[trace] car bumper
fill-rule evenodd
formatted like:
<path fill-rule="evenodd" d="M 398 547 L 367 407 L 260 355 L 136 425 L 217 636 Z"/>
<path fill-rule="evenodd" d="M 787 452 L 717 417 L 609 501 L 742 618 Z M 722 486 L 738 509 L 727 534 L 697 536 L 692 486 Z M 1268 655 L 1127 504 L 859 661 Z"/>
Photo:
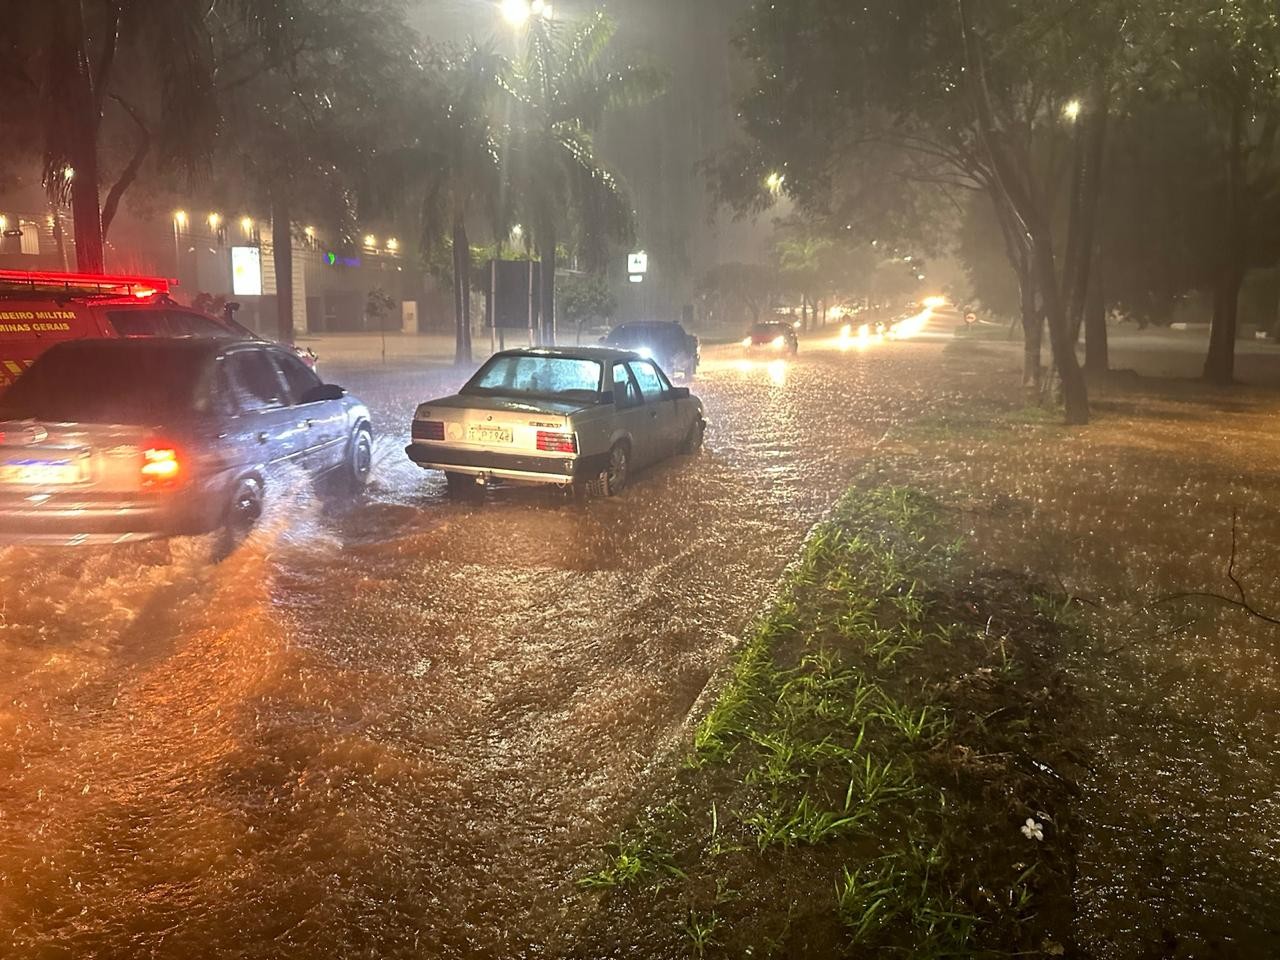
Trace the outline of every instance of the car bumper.
<path fill-rule="evenodd" d="M 591 456 L 536 456 L 464 449 L 428 442 L 413 442 L 405 449 L 408 458 L 423 468 L 527 483 L 568 484 L 594 478 L 607 466 L 607 454 Z"/>
<path fill-rule="evenodd" d="M 134 542 L 172 535 L 203 533 L 216 527 L 221 514 L 221 502 L 206 495 L 192 496 L 189 491 L 185 496 L 149 496 L 79 499 L 63 495 L 39 502 L 26 497 L 7 495 L 0 497 L 0 543 L 66 546 Z"/>

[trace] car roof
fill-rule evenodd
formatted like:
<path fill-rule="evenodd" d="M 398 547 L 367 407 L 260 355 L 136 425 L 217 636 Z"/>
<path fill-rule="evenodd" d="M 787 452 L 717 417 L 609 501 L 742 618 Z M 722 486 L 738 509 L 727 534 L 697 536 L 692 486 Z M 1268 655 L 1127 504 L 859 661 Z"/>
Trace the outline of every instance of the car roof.
<path fill-rule="evenodd" d="M 130 337 L 105 339 L 89 338 L 64 341 L 52 346 L 48 352 L 58 351 L 64 353 L 97 353 L 126 360 L 130 354 L 169 352 L 176 356 L 195 354 L 215 355 L 232 348 L 243 347 L 263 348 L 273 346 L 264 341 L 239 340 L 205 337 Z"/>
<path fill-rule="evenodd" d="M 577 346 L 575 347 L 541 347 L 512 349 L 495 353 L 495 357 L 521 356 L 552 357 L 589 360 L 601 362 L 620 361 L 642 359 L 634 351 L 602 346 Z"/>

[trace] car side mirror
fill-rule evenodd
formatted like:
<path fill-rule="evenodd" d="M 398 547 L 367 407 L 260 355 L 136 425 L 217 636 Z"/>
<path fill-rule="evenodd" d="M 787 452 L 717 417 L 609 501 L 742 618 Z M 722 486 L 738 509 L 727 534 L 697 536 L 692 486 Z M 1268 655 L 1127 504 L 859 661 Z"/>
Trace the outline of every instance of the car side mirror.
<path fill-rule="evenodd" d="M 333 384 L 320 384 L 305 392 L 299 402 L 304 403 L 341 400 L 347 394 L 343 387 Z"/>
<path fill-rule="evenodd" d="M 690 388 L 686 387 L 671 387 L 670 394 L 673 400 L 680 400 L 690 398 L 691 394 Z"/>
<path fill-rule="evenodd" d="M 615 396 L 613 391 L 600 391 L 597 396 L 597 403 L 611 405 L 615 403 Z"/>

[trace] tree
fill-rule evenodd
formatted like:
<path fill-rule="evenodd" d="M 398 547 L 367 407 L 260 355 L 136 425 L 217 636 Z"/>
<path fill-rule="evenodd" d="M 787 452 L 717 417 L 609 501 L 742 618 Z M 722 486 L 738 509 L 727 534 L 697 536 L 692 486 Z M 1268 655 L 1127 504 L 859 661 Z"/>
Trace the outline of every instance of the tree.
<path fill-rule="evenodd" d="M 1166 89 L 1175 94 L 1186 89 L 1205 107 L 1210 123 L 1206 126 L 1218 156 L 1212 238 L 1215 251 L 1212 261 L 1214 306 L 1209 348 L 1203 371 L 1205 379 L 1222 384 L 1232 382 L 1240 291 L 1250 267 L 1272 265 L 1277 253 L 1276 208 L 1280 185 L 1280 40 L 1280 18 L 1271 0 L 1237 0 L 1228 4 L 1212 0 L 1179 0 L 1162 4 L 1161 29 L 1152 32 L 1153 61 L 1161 70 Z"/>
<path fill-rule="evenodd" d="M 596 156 L 594 136 L 607 112 L 652 96 L 659 86 L 654 71 L 613 63 L 609 53 L 616 26 L 603 12 L 596 12 L 568 33 L 557 23 L 536 17 L 529 30 L 528 49 L 510 87 L 514 116 L 510 134 L 508 158 L 516 202 L 542 263 L 540 298 L 544 342 L 555 341 L 555 275 L 560 243 L 572 236 L 589 270 L 604 266 L 610 242 L 629 243 L 634 233 L 634 215 L 618 181 Z"/>
<path fill-rule="evenodd" d="M 580 343 L 582 328 L 591 320 L 609 322 L 617 312 L 617 300 L 610 289 L 606 278 L 601 274 L 576 274 L 566 279 L 559 293 L 561 309 L 565 319 L 574 324 L 577 330 L 577 339 Z"/>
<path fill-rule="evenodd" d="M 274 51 L 237 34 L 228 35 L 222 61 L 235 64 L 240 81 L 228 81 L 229 92 L 223 99 L 227 125 L 218 139 L 217 161 L 229 192 L 240 194 L 252 207 L 270 209 L 279 340 L 293 340 L 293 248 L 297 222 L 302 218 L 329 224 L 340 245 L 353 243 L 360 189 L 379 147 L 400 134 L 411 99 L 406 88 L 424 73 L 413 46 L 414 37 L 394 0 L 291 0 L 288 48 Z"/>
<path fill-rule="evenodd" d="M 287 2 L 268 4 L 237 0 L 214 6 L 203 0 L 174 0 L 142 6 L 132 0 L 42 0 L 36 3 L 6 0 L 0 10 L 0 92 L 9 110 L 38 132 L 44 182 L 53 200 L 72 204 L 77 263 L 82 271 L 99 272 L 104 268 L 104 235 L 125 191 L 133 183 L 153 146 L 167 159 L 189 168 L 208 158 L 219 125 L 218 94 L 224 87 L 214 52 L 215 41 L 233 23 L 238 35 L 269 58 L 286 42 L 290 18 Z M 104 170 L 101 161 L 104 141 L 129 139 L 132 130 L 133 149 L 103 201 Z"/>
<path fill-rule="evenodd" d="M 737 320 L 748 319 L 753 324 L 760 321 L 764 312 L 771 308 L 780 291 L 780 279 L 775 269 L 768 265 L 731 262 L 720 264 L 710 269 L 699 284 L 698 293 L 703 303 L 704 313 L 713 318 L 720 317 L 731 310 Z"/>
<path fill-rule="evenodd" d="M 1055 366 L 1062 383 L 1068 421 L 1088 420 L 1087 390 L 1075 353 L 1076 317 L 1082 315 L 1094 253 L 1093 228 L 1101 182 L 1098 171 L 1112 101 L 1120 87 L 1130 29 L 1117 1 L 1086 7 L 1070 0 L 1031 3 L 1009 0 L 974 5 L 966 0 L 920 0 L 905 15 L 900 4 L 884 0 L 852 8 L 801 0 L 779 0 L 754 7 L 738 42 L 755 71 L 753 90 L 740 106 L 747 136 L 768 165 L 785 170 L 787 193 L 801 201 L 830 182 L 833 168 L 856 163 L 867 150 L 877 163 L 886 157 L 902 178 L 947 190 L 982 190 L 995 204 L 1011 261 L 1047 316 Z"/>
<path fill-rule="evenodd" d="M 483 215 L 497 237 L 506 234 L 510 206 L 501 202 L 505 194 L 500 155 L 490 112 L 509 71 L 509 63 L 490 49 L 471 43 L 463 54 L 446 59 L 441 75 L 419 84 L 413 92 L 418 107 L 410 114 L 407 143 L 393 148 L 379 158 L 375 179 L 378 208 L 384 213 L 413 196 L 417 213 L 415 226 L 428 257 L 443 246 L 449 250 L 455 318 L 455 362 L 461 366 L 472 362 L 471 315 L 471 291 L 472 249 L 467 225 L 474 216 Z"/>

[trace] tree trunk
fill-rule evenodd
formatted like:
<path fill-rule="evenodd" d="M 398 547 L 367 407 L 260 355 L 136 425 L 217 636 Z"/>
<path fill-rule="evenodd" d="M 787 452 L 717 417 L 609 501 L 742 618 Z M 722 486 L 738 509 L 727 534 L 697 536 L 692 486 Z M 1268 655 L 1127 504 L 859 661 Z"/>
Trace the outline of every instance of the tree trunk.
<path fill-rule="evenodd" d="M 1084 323 L 1085 337 L 1085 369 L 1088 373 L 1097 374 L 1105 373 L 1109 368 L 1108 333 L 1106 319 L 1106 303 L 1101 274 L 1095 264 L 1085 307 Z"/>
<path fill-rule="evenodd" d="M 1083 425 L 1089 422 L 1088 394 L 1086 381 L 1075 352 L 1076 342 L 1058 282 L 1055 260 L 1049 240 L 1042 234 L 1033 238 L 1037 280 L 1046 314 L 1055 369 L 1061 385 L 1065 420 L 1068 425 Z"/>
<path fill-rule="evenodd" d="M 276 280 L 277 338 L 281 343 L 290 344 L 294 342 L 293 289 L 293 256 L 290 212 L 288 203 L 276 196 L 271 203 L 273 260 Z"/>
<path fill-rule="evenodd" d="M 68 79 L 65 87 L 69 101 L 65 104 L 70 165 L 74 173 L 70 185 L 77 266 L 82 273 L 103 273 L 105 265 L 99 190 L 98 147 L 99 117 L 93 82 L 92 66 L 85 42 L 85 30 L 80 3 L 60 4 L 66 19 L 62 25 L 64 43 L 58 45 L 65 50 L 54 69 L 61 70 Z M 64 176 L 64 171 L 52 170 L 46 174 L 54 178 Z"/>
<path fill-rule="evenodd" d="M 1097 213 L 1102 190 L 1102 173 L 1108 125 L 1108 105 L 1105 78 L 1100 74 L 1094 80 L 1088 112 L 1077 135 L 1071 201 L 1068 218 L 1067 250 L 1063 270 L 1063 293 L 1074 340 L 1078 340 L 1091 289 L 1091 275 L 1097 264 L 1095 237 Z"/>
<path fill-rule="evenodd" d="M 1203 378 L 1218 385 L 1230 384 L 1234 378 L 1234 359 L 1237 328 L 1239 294 L 1246 271 L 1244 267 L 1244 246 L 1245 214 L 1242 204 L 1244 165 L 1244 107 L 1237 102 L 1232 108 L 1225 205 L 1225 234 L 1222 246 L 1223 258 L 1214 280 L 1214 311 L 1211 323 L 1210 343 L 1203 370 Z"/>
<path fill-rule="evenodd" d="M 547 346 L 554 346 L 556 342 L 555 315 L 555 276 L 557 256 L 555 235 L 551 233 L 548 243 L 541 249 L 540 308 L 540 316 L 541 344 Z"/>
<path fill-rule="evenodd" d="M 1203 370 L 1203 378 L 1217 385 L 1230 385 L 1234 379 L 1235 342 L 1237 331 L 1239 294 L 1243 281 L 1243 273 L 1228 267 L 1223 269 L 1215 281 L 1213 293 L 1214 309 L 1211 327 L 1209 348 Z"/>
<path fill-rule="evenodd" d="M 1029 263 L 1029 257 L 1023 255 L 1019 271 L 1021 319 L 1024 341 L 1024 357 L 1022 387 L 1039 391 L 1042 383 L 1042 351 L 1044 324 L 1044 316 L 1038 305 L 1034 276 Z"/>
<path fill-rule="evenodd" d="M 469 286 L 469 243 L 463 222 L 459 220 L 454 222 L 452 235 L 453 287 L 455 318 L 455 364 L 466 365 L 472 362 L 470 335 Z"/>

